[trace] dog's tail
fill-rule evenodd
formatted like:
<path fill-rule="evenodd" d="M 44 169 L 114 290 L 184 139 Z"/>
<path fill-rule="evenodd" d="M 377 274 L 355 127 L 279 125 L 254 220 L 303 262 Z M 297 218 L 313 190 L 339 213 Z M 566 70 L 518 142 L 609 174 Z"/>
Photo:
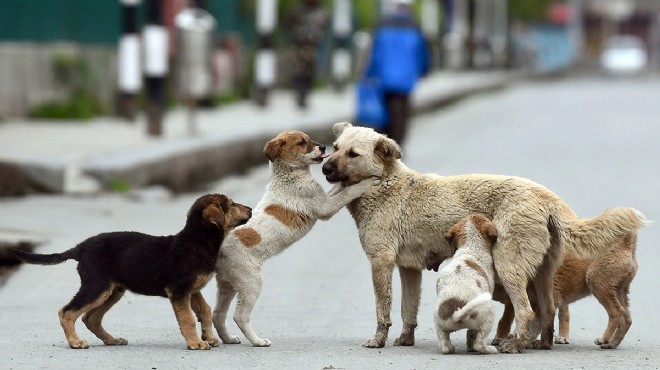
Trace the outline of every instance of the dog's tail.
<path fill-rule="evenodd" d="M 17 249 L 12 250 L 18 258 L 23 262 L 31 264 L 47 265 L 51 265 L 58 264 L 67 260 L 72 259 L 79 260 L 80 251 L 80 247 L 78 246 L 61 253 L 49 254 L 42 254 L 32 253 Z"/>
<path fill-rule="evenodd" d="M 482 305 L 487 303 L 490 304 L 492 300 L 492 295 L 488 291 L 477 296 L 468 302 L 462 307 L 455 311 L 452 315 L 452 319 L 455 321 L 460 321 L 465 317 L 470 315 L 475 309 Z"/>
<path fill-rule="evenodd" d="M 641 212 L 633 208 L 621 207 L 606 210 L 599 215 L 590 219 L 574 218 L 566 223 L 562 233 L 561 232 L 567 250 L 582 258 L 593 258 L 609 250 L 624 238 L 632 233 L 636 233 L 639 228 L 646 226 L 649 222 Z"/>

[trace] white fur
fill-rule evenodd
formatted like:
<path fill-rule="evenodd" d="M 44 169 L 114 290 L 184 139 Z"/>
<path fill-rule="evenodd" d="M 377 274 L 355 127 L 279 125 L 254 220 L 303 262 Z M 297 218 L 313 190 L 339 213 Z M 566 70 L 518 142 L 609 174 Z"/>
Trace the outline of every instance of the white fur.
<path fill-rule="evenodd" d="M 449 338 L 450 333 L 467 327 L 467 343 L 468 351 L 477 351 L 483 354 L 490 354 L 497 353 L 497 349 L 493 346 L 486 345 L 486 337 L 492 329 L 494 318 L 494 311 L 492 305 L 492 295 L 494 284 L 494 272 L 492 256 L 490 252 L 491 245 L 485 245 L 490 242 L 483 239 L 479 232 L 471 221 L 467 221 L 464 226 L 467 239 L 465 244 L 459 247 L 453 258 L 439 273 L 437 284 L 437 290 L 438 298 L 434 313 L 434 319 L 439 342 L 439 346 L 443 354 L 453 353 L 455 349 Z M 442 318 L 440 314 L 441 306 L 450 299 L 457 299 L 467 303 L 455 311 L 450 317 Z M 482 267 L 487 278 L 467 265 L 466 260 L 470 260 Z"/>
<path fill-rule="evenodd" d="M 263 278 L 261 269 L 264 262 L 269 258 L 279 253 L 308 233 L 314 225 L 317 219 L 326 220 L 336 213 L 349 202 L 356 198 L 373 185 L 373 180 L 366 180 L 353 186 L 332 188 L 327 195 L 322 187 L 311 175 L 309 165 L 316 163 L 323 150 L 317 145 L 310 153 L 297 155 L 294 159 L 282 160 L 283 153 L 271 163 L 271 180 L 264 195 L 253 211 L 252 217 L 247 223 L 228 234 L 222 245 L 216 266 L 218 290 L 217 301 L 213 315 L 213 322 L 223 343 L 240 343 L 239 337 L 228 334 L 225 322 L 230 304 L 235 295 L 238 294 L 234 320 L 242 332 L 253 346 L 269 346 L 272 341 L 257 336 L 250 325 L 250 314 L 260 294 Z M 297 213 L 306 215 L 306 222 L 299 227 L 289 227 L 264 211 L 270 205 L 279 205 Z M 247 228 L 255 230 L 261 237 L 260 243 L 249 247 L 245 246 L 237 236 L 238 231 Z M 277 137 L 290 133 L 286 132 Z"/>

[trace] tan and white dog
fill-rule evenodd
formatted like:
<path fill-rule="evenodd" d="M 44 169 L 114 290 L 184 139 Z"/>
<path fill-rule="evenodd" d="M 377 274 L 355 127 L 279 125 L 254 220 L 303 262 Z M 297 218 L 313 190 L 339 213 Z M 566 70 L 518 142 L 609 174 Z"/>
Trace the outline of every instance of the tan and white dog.
<path fill-rule="evenodd" d="M 439 342 L 439 346 L 443 354 L 453 353 L 455 349 L 450 340 L 450 333 L 467 327 L 467 345 L 468 351 L 477 351 L 483 354 L 490 354 L 497 353 L 497 347 L 486 345 L 486 338 L 492 328 L 494 317 L 494 312 L 492 304 L 492 295 L 494 287 L 494 270 L 491 249 L 497 238 L 497 230 L 491 221 L 485 216 L 481 214 L 472 214 L 462 219 L 451 227 L 445 236 L 450 246 L 457 249 L 452 260 L 439 273 L 436 287 L 438 299 L 434 315 L 434 319 Z"/>
<path fill-rule="evenodd" d="M 542 185 L 521 177 L 481 174 L 446 176 L 424 174 L 409 168 L 401 160 L 401 149 L 395 141 L 371 129 L 342 122 L 334 125 L 333 130 L 337 137 L 334 143 L 334 151 L 323 166 L 323 173 L 329 182 L 347 186 L 375 176 L 381 181 L 347 206 L 356 223 L 362 247 L 370 263 L 375 296 L 377 325 L 375 335 L 364 342 L 363 347 L 384 347 L 391 324 L 392 278 L 394 267 L 398 266 L 402 290 L 401 314 L 404 328 L 393 345 L 413 345 L 420 297 L 422 270 L 439 264 L 455 252 L 444 239 L 444 232 L 462 218 L 473 213 L 484 213 L 496 224 L 499 236 L 493 248 L 493 258 L 498 280 L 513 303 L 516 328 L 515 338 L 503 342 L 500 352 L 519 353 L 531 340 L 530 324 L 535 316 L 526 290 L 529 284 L 537 296 L 542 327 L 541 341 L 535 343 L 535 348 L 551 348 L 553 344 L 553 322 L 555 310 L 552 293 L 553 276 L 566 249 L 582 257 L 596 256 L 608 250 L 610 246 L 625 235 L 645 225 L 646 219 L 638 210 L 627 207 L 611 208 L 590 219 L 581 218 L 557 195 Z"/>
<path fill-rule="evenodd" d="M 325 156 L 325 146 L 311 140 L 306 133 L 290 130 L 281 133 L 265 145 L 264 152 L 271 162 L 271 180 L 263 197 L 254 209 L 250 221 L 229 233 L 222 244 L 217 262 L 217 273 L 216 277 L 218 288 L 217 301 L 213 314 L 213 323 L 223 343 L 230 344 L 240 343 L 239 337 L 228 334 L 225 321 L 231 301 L 238 293 L 238 299 L 234 316 L 234 320 L 242 332 L 253 346 L 263 347 L 271 344 L 270 340 L 258 336 L 253 330 L 250 323 L 251 312 L 260 294 L 262 286 L 262 265 L 269 258 L 279 253 L 308 233 L 318 219 L 327 220 L 348 203 L 360 195 L 374 184 L 373 180 L 369 179 L 348 187 L 336 186 L 327 194 L 311 174 L 309 165 L 321 163 Z"/>

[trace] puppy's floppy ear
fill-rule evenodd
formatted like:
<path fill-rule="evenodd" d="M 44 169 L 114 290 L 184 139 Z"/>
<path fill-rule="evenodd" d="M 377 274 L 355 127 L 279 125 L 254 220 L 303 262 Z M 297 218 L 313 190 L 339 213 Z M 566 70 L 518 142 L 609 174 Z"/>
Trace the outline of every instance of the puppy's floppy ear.
<path fill-rule="evenodd" d="M 399 145 L 393 140 L 389 138 L 385 137 L 380 137 L 373 151 L 381 158 L 385 161 L 392 161 L 395 159 L 400 159 L 402 155 L 401 149 Z"/>
<path fill-rule="evenodd" d="M 225 219 L 225 212 L 216 204 L 210 204 L 203 210 L 202 215 L 203 219 L 207 222 L 216 225 L 219 229 L 224 229 Z"/>
<path fill-rule="evenodd" d="M 485 225 L 485 229 L 486 229 L 484 234 L 487 235 L 490 240 L 491 244 L 492 245 L 496 243 L 497 242 L 498 234 L 497 230 L 493 224 L 489 222 Z"/>
<path fill-rule="evenodd" d="M 337 138 L 338 137 L 339 137 L 344 130 L 349 127 L 352 127 L 352 124 L 348 122 L 340 122 L 333 125 L 333 132 Z"/>
<path fill-rule="evenodd" d="M 264 153 L 271 162 L 272 162 L 276 159 L 279 154 L 280 149 L 283 144 L 284 144 L 284 140 L 277 138 L 276 138 L 267 142 L 263 150 Z"/>

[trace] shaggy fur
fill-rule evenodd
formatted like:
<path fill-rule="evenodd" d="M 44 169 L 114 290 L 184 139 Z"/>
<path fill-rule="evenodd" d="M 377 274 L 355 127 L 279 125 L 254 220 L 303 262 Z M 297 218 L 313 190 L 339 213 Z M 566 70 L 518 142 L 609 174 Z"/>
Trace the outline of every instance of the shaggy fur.
<path fill-rule="evenodd" d="M 250 323 L 251 312 L 260 294 L 263 280 L 261 268 L 267 259 L 281 252 L 310 231 L 318 219 L 327 220 L 336 213 L 349 202 L 357 197 L 373 184 L 371 179 L 342 190 L 340 185 L 331 190 L 331 194 L 327 194 L 311 174 L 309 165 L 321 163 L 326 156 L 324 146 L 312 140 L 305 133 L 289 130 L 282 133 L 265 145 L 264 152 L 271 162 L 272 177 L 264 195 L 256 207 L 253 216 L 247 224 L 236 229 L 228 235 L 222 247 L 221 256 L 218 260 L 216 278 L 218 286 L 217 302 L 213 314 L 213 322 L 223 343 L 235 344 L 240 342 L 239 338 L 228 333 L 225 322 L 231 301 L 238 294 L 234 320 L 242 332 L 253 346 L 269 346 L 272 341 L 259 337 L 253 330 Z"/>
<path fill-rule="evenodd" d="M 375 336 L 362 344 L 367 347 L 384 347 L 391 322 L 391 282 L 394 266 L 398 266 L 402 284 L 402 334 L 395 340 L 394 345 L 413 345 L 420 296 L 421 270 L 452 256 L 454 251 L 444 239 L 444 232 L 460 219 L 472 213 L 483 213 L 493 221 L 500 236 L 493 249 L 494 266 L 500 281 L 511 298 L 515 310 L 516 336 L 502 344 L 500 351 L 519 353 L 531 339 L 529 324 L 534 316 L 526 290 L 529 281 L 538 296 L 543 333 L 539 348 L 552 348 L 554 306 L 552 295 L 552 276 L 563 258 L 564 248 L 585 257 L 598 255 L 614 242 L 645 224 L 645 217 L 633 208 L 612 208 L 591 219 L 580 219 L 562 199 L 546 188 L 529 180 L 517 177 L 479 174 L 452 176 L 423 174 L 406 167 L 402 161 L 400 147 L 392 140 L 370 129 L 343 122 L 334 125 L 336 137 L 334 152 L 322 168 L 328 182 L 349 185 L 374 176 L 382 181 L 347 206 L 356 223 L 362 246 L 371 264 L 373 285 L 376 298 L 377 327 Z"/>
<path fill-rule="evenodd" d="M 228 196 L 217 194 L 208 194 L 197 199 L 189 210 L 185 227 L 178 234 L 170 236 L 153 236 L 135 232 L 115 232 L 99 234 L 84 241 L 68 251 L 47 255 L 35 254 L 17 250 L 15 252 L 22 261 L 34 264 L 56 264 L 71 259 L 78 261 L 78 271 L 82 285 L 72 300 L 59 311 L 60 322 L 70 347 L 75 349 L 88 348 L 88 343 L 77 336 L 74 323 L 81 314 L 85 326 L 107 345 L 126 345 L 128 340 L 110 335 L 102 326 L 101 322 L 106 312 L 120 300 L 126 290 L 142 295 L 168 297 L 171 302 L 182 334 L 189 349 L 208 349 L 219 344 L 218 338 L 213 335 L 211 324 L 211 310 L 199 291 L 210 279 L 215 270 L 215 263 L 220 245 L 226 234 L 235 227 L 246 222 L 251 215 L 251 208 L 234 203 Z M 202 338 L 198 337 L 192 310 L 202 325 Z"/>
<path fill-rule="evenodd" d="M 636 274 L 638 266 L 636 255 L 636 233 L 630 233 L 614 245 L 611 250 L 595 258 L 589 259 L 578 258 L 571 253 L 565 253 L 562 266 L 558 269 L 554 278 L 554 299 L 558 308 L 559 326 L 559 333 L 555 340 L 556 344 L 568 344 L 570 319 L 569 304 L 593 294 L 606 310 L 609 318 L 608 324 L 602 336 L 596 339 L 594 343 L 605 349 L 614 349 L 618 347 L 632 324 L 632 319 L 629 306 L 629 291 L 630 285 Z M 500 292 L 495 298 L 505 304 L 505 309 L 503 315 L 498 324 L 497 333 L 493 342 L 497 343 L 508 337 L 513 320 L 513 307 L 508 297 Z"/>
<path fill-rule="evenodd" d="M 479 214 L 473 214 L 463 219 L 449 229 L 445 235 L 449 245 L 457 247 L 456 252 L 451 262 L 442 269 L 438 277 L 436 290 L 438 295 L 438 299 L 434 313 L 434 319 L 439 342 L 439 346 L 443 354 L 453 353 L 455 349 L 450 340 L 450 333 L 467 327 L 467 345 L 468 351 L 477 351 L 483 354 L 490 354 L 497 353 L 497 349 L 493 346 L 486 345 L 486 338 L 492 327 L 494 316 L 494 311 L 492 305 L 492 296 L 494 284 L 494 270 L 491 252 L 492 245 L 497 241 L 497 230 L 486 216 Z"/>

